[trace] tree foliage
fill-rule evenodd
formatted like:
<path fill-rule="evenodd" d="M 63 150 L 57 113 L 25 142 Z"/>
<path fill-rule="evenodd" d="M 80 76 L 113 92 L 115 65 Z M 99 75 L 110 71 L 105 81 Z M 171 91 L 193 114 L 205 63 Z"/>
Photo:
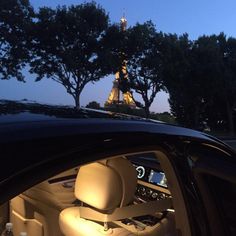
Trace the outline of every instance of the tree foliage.
<path fill-rule="evenodd" d="M 150 107 L 157 93 L 163 88 L 162 67 L 162 56 L 161 51 L 162 37 L 162 33 L 157 33 L 153 23 L 149 21 L 143 24 L 138 24 L 131 28 L 127 32 L 127 39 L 126 53 L 125 53 L 127 60 L 126 62 L 128 74 L 128 79 L 121 79 L 121 89 L 124 91 L 130 91 L 137 106 L 144 109 L 147 117 L 150 115 Z M 139 101 L 135 98 L 134 91 L 141 96 L 143 103 L 137 102 Z"/>
<path fill-rule="evenodd" d="M 95 101 L 93 101 L 89 102 L 86 106 L 86 108 L 96 109 L 100 109 L 101 108 L 99 103 Z"/>
<path fill-rule="evenodd" d="M 72 95 L 75 101 L 76 107 L 80 107 L 80 96 L 83 89 L 87 83 L 96 81 L 110 73 L 111 68 L 106 59 L 107 54 L 104 50 L 102 42 L 106 31 L 108 28 L 108 16 L 101 7 L 92 2 L 70 7 L 58 7 L 57 9 L 45 8 L 47 7 L 41 8 L 37 16 L 38 19 L 35 25 L 34 36 L 34 43 L 33 47 L 34 59 L 31 63 L 31 72 L 37 73 L 37 81 L 38 81 L 45 77 L 49 78 L 63 85 L 71 96 Z"/>
<path fill-rule="evenodd" d="M 235 62 L 235 54 L 236 46 L 235 41 L 231 38 L 227 39 L 223 33 L 219 35 L 203 36 L 194 41 L 189 40 L 187 34 L 180 37 L 173 35 L 166 35 L 165 46 L 168 53 L 165 54 L 165 85 L 170 95 L 169 100 L 172 112 L 180 124 L 197 129 L 202 126 L 202 122 L 207 122 L 212 127 L 216 129 L 226 123 L 229 131 L 234 133 L 234 127 L 233 114 L 236 104 L 236 85 Z"/>
<path fill-rule="evenodd" d="M 216 85 L 219 91 L 217 92 L 214 88 L 215 94 L 214 98 L 218 98 L 218 103 L 215 102 L 214 104 L 223 104 L 222 108 L 224 108 L 225 112 L 227 118 L 228 128 L 231 134 L 235 133 L 234 113 L 236 110 L 236 39 L 232 37 L 228 38 L 222 33 L 217 37 L 217 41 L 220 53 L 220 62 L 219 66 L 220 70 L 218 68 L 217 75 L 217 81 Z"/>
<path fill-rule="evenodd" d="M 32 8 L 30 5 L 28 0 L 1 0 L 0 3 L 0 60 L 0 79 L 9 79 L 13 77 L 20 81 L 24 81 L 24 76 L 21 71 L 29 60 L 29 48 L 28 44 L 29 34 L 32 18 L 34 13 Z"/>

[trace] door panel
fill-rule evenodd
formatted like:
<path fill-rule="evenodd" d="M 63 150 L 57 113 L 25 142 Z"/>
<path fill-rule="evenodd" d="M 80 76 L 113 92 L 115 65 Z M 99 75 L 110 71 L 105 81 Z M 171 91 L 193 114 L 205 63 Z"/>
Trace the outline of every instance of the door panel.
<path fill-rule="evenodd" d="M 5 227 L 5 225 L 8 221 L 9 223 L 9 202 L 6 203 L 1 205 L 0 206 L 0 232 L 2 232 Z"/>

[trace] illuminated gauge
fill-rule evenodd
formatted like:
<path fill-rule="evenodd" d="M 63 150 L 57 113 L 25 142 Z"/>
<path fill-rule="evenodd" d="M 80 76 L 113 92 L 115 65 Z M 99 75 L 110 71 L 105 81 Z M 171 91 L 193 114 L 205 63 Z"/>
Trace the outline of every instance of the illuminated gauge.
<path fill-rule="evenodd" d="M 136 168 L 137 174 L 137 178 L 140 179 L 144 177 L 145 173 L 145 168 L 143 166 L 139 166 Z"/>

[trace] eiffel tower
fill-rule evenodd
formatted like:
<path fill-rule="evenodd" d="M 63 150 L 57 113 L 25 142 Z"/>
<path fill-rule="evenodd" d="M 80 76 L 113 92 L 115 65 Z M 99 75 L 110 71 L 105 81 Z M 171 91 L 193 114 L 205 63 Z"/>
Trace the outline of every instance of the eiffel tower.
<path fill-rule="evenodd" d="M 113 86 L 108 98 L 105 104 L 105 106 L 115 105 L 119 105 L 124 104 L 134 108 L 136 107 L 135 102 L 134 102 L 130 92 L 128 92 L 122 93 L 119 88 L 119 85 L 121 78 L 120 72 L 116 72 L 115 76 L 115 80 L 113 82 Z M 122 79 L 128 79 L 127 67 L 126 66 L 126 61 L 124 60 L 122 64 L 121 70 L 122 74 Z M 124 32 L 126 30 L 127 26 L 127 21 L 124 16 L 120 19 L 121 24 L 121 28 Z M 121 100 L 121 95 L 123 98 L 123 100 Z"/>

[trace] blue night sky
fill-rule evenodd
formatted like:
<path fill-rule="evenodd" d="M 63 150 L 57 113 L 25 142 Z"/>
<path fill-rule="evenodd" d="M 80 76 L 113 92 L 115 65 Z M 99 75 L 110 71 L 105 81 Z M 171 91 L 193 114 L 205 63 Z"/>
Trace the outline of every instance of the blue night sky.
<path fill-rule="evenodd" d="M 151 19 L 158 29 L 166 33 L 174 33 L 181 34 L 187 32 L 191 39 L 195 39 L 199 36 L 204 34 L 208 35 L 213 33 L 217 34 L 223 32 L 228 36 L 236 37 L 236 1 L 234 0 L 155 0 L 101 0 L 97 1 L 109 14 L 112 22 L 118 22 L 124 11 L 129 25 L 133 25 L 137 22 L 141 23 Z M 0 81 L 0 98 L 13 99 L 26 99 L 33 100 L 44 103 L 59 104 L 73 104 L 73 99 L 66 92 L 64 87 L 48 79 L 43 80 L 40 82 L 34 82 L 34 76 L 26 72 L 26 83 L 18 82 L 13 79 L 8 81 Z M 112 86 L 113 76 L 109 76 L 96 83 L 87 85 L 83 91 L 81 97 L 81 104 L 85 105 L 89 102 L 94 100 L 103 105 L 109 94 Z M 58 5 L 64 5 L 79 4 L 85 1 L 73 0 L 31 0 L 31 3 L 35 9 L 42 6 L 56 7 Z M 157 95 L 151 108 L 152 111 L 158 112 L 169 111 L 168 99 L 168 95 L 162 92 Z"/>

